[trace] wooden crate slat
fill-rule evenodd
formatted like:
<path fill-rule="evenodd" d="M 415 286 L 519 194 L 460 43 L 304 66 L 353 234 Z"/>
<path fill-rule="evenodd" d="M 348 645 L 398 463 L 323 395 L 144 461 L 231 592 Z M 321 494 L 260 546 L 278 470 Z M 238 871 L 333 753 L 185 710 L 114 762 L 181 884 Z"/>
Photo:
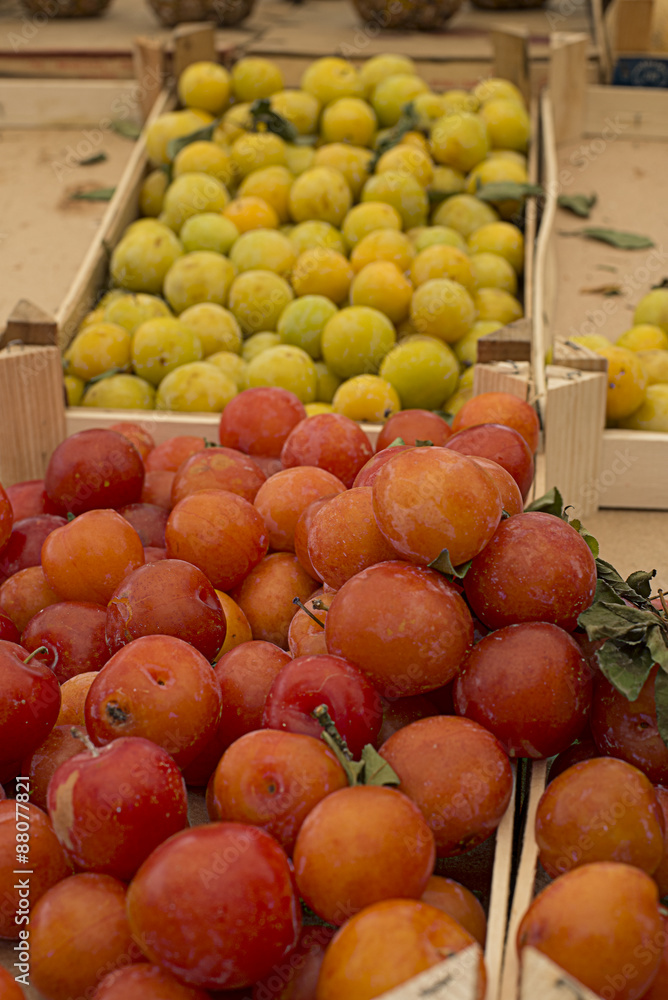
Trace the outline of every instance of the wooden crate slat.
<path fill-rule="evenodd" d="M 0 129 L 71 128 L 90 126 L 102 127 L 101 122 L 111 122 L 112 118 L 137 118 L 137 82 L 128 80 L 30 80 L 0 79 Z"/>

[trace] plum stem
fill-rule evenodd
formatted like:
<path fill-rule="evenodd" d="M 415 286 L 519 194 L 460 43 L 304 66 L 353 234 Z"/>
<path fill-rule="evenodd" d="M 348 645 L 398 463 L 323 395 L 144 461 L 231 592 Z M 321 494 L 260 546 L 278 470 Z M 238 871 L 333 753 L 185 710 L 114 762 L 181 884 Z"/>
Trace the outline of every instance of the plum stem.
<path fill-rule="evenodd" d="M 42 645 L 33 650 L 23 662 L 25 664 L 29 663 L 37 654 L 48 654 L 49 650 L 46 646 Z"/>
<path fill-rule="evenodd" d="M 315 610 L 323 610 L 327 612 L 329 610 L 329 606 L 325 605 L 321 598 L 317 598 L 312 601 L 312 605 Z"/>
<path fill-rule="evenodd" d="M 87 734 L 81 730 L 71 726 L 70 732 L 73 737 L 81 741 L 90 752 L 97 758 L 100 754 L 100 749 L 94 745 Z"/>
<path fill-rule="evenodd" d="M 668 607 L 665 600 L 664 596 L 664 592 L 662 589 L 658 589 L 658 595 L 664 612 L 668 617 Z"/>
<path fill-rule="evenodd" d="M 318 722 L 331 739 L 337 746 L 340 751 L 349 760 L 353 759 L 352 755 L 345 740 L 339 732 L 329 713 L 327 705 L 321 704 L 313 710 L 312 715 Z"/>
<path fill-rule="evenodd" d="M 322 628 L 325 629 L 325 624 L 309 609 L 302 602 L 299 597 L 294 597 L 292 603 L 296 605 L 303 611 L 316 623 Z"/>

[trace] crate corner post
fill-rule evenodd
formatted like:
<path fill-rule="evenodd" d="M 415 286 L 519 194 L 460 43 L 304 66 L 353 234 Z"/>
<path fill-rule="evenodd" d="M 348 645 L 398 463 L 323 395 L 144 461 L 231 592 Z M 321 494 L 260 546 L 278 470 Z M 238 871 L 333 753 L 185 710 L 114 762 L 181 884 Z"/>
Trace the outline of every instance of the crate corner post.
<path fill-rule="evenodd" d="M 5 486 L 24 480 L 43 478 L 51 452 L 66 437 L 65 416 L 65 400 L 60 351 L 56 345 L 56 321 L 23 299 L 9 317 L 0 345 L 0 481 Z"/>
<path fill-rule="evenodd" d="M 509 80 L 516 85 L 528 104 L 531 95 L 529 44 L 529 31 L 525 28 L 512 28 L 503 26 L 491 29 L 490 36 L 493 52 L 492 75 Z"/>
<path fill-rule="evenodd" d="M 173 78 L 177 81 L 184 70 L 193 63 L 202 61 L 217 62 L 215 39 L 215 28 L 213 22 L 183 22 L 173 29 L 172 36 L 172 70 Z"/>

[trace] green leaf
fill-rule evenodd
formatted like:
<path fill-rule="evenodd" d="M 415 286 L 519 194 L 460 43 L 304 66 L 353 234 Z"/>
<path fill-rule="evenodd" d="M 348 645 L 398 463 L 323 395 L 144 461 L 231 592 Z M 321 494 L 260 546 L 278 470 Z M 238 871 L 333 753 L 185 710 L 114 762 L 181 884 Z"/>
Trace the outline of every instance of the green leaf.
<path fill-rule="evenodd" d="M 463 579 L 470 568 L 472 560 L 455 567 L 451 563 L 448 548 L 441 550 L 441 552 L 428 566 L 442 573 L 447 576 Z"/>
<path fill-rule="evenodd" d="M 451 427 L 455 415 L 441 409 L 430 411 L 439 416 Z"/>
<path fill-rule="evenodd" d="M 400 437 L 396 437 L 387 447 L 405 446 L 406 443 L 404 439 Z"/>
<path fill-rule="evenodd" d="M 609 563 L 597 557 L 597 575 L 599 580 L 603 580 L 608 583 L 614 592 L 620 597 L 630 601 L 634 604 L 651 608 L 651 604 L 634 586 L 630 586 L 628 582 L 624 580 L 614 567 Z M 643 571 L 638 571 L 629 578 L 637 578 L 637 574 Z M 655 571 L 651 571 L 650 578 L 654 576 Z"/>
<path fill-rule="evenodd" d="M 659 733 L 664 743 L 668 746 L 668 674 L 661 668 L 656 675 L 655 686 L 655 698 L 657 717 L 657 725 Z"/>
<path fill-rule="evenodd" d="M 599 545 L 597 539 L 584 527 L 579 519 L 574 519 L 568 522 L 581 536 L 590 549 L 594 557 L 597 558 L 599 553 Z"/>
<path fill-rule="evenodd" d="M 141 125 L 131 120 L 124 120 L 120 119 L 112 121 L 110 127 L 113 131 L 122 136 L 129 139 L 134 140 L 138 139 L 141 133 Z"/>
<path fill-rule="evenodd" d="M 402 109 L 401 116 L 397 122 L 377 145 L 368 168 L 368 173 L 373 173 L 382 155 L 399 144 L 407 132 L 419 130 L 420 120 L 412 102 L 408 102 Z"/>
<path fill-rule="evenodd" d="M 656 569 L 649 572 L 643 571 L 637 571 L 633 573 L 627 578 L 626 583 L 641 596 L 646 599 L 649 599 L 651 594 L 651 585 L 650 581 L 656 576 Z"/>
<path fill-rule="evenodd" d="M 420 447 L 429 446 L 433 446 L 433 442 L 427 439 L 423 440 L 419 439 L 415 439 L 415 446 Z"/>
<path fill-rule="evenodd" d="M 371 744 L 366 744 L 363 749 L 361 756 L 364 767 L 364 785 L 400 785 L 400 780 L 398 776 L 387 761 L 379 754 Z"/>
<path fill-rule="evenodd" d="M 652 657 L 654 663 L 658 663 L 663 671 L 668 671 L 668 647 L 665 634 L 658 625 L 648 630 L 646 640 L 648 649 Z"/>
<path fill-rule="evenodd" d="M 597 202 L 597 194 L 588 195 L 577 194 L 575 195 L 559 195 L 557 201 L 558 206 L 572 212 L 577 216 L 587 218 L 590 216 L 591 210 Z"/>
<path fill-rule="evenodd" d="M 101 188 L 93 190 L 76 192 L 71 195 L 71 200 L 82 200 L 107 202 L 111 200 L 115 192 L 115 187 L 109 188 Z"/>
<path fill-rule="evenodd" d="M 274 133 L 287 142 L 293 143 L 298 136 L 295 126 L 282 116 L 271 108 L 270 98 L 260 98 L 255 100 L 249 109 L 253 125 L 253 131 L 258 131 L 261 124 L 265 130 Z"/>
<path fill-rule="evenodd" d="M 428 199 L 431 204 L 437 204 L 445 200 L 451 196 L 452 192 L 444 192 L 429 188 L 427 192 Z"/>
<path fill-rule="evenodd" d="M 648 650 L 644 649 L 640 655 L 633 656 L 613 642 L 608 640 L 596 653 L 596 659 L 603 674 L 616 689 L 631 701 L 636 700 L 652 669 L 652 657 Z"/>
<path fill-rule="evenodd" d="M 585 227 L 580 233 L 590 239 L 599 241 L 621 249 L 639 249 L 650 248 L 654 246 L 654 242 L 650 238 L 643 235 L 608 228 L 598 227 Z"/>
<path fill-rule="evenodd" d="M 320 733 L 321 738 L 335 755 L 345 772 L 350 786 L 354 786 L 363 783 L 361 779 L 364 769 L 364 763 L 351 760 L 343 753 L 337 742 L 328 731 L 324 730 Z"/>
<path fill-rule="evenodd" d="M 211 140 L 215 129 L 219 126 L 220 119 L 217 119 L 209 124 L 186 135 L 172 139 L 167 145 L 167 156 L 170 161 L 173 161 L 177 154 L 184 148 L 194 142 L 199 141 L 207 141 Z"/>
<path fill-rule="evenodd" d="M 561 518 L 563 511 L 563 499 L 558 489 L 554 486 L 550 491 L 535 500 L 524 508 L 524 512 L 532 512 L 536 511 L 549 513 Z"/>
<path fill-rule="evenodd" d="M 506 200 L 522 200 L 528 197 L 534 197 L 544 194 L 543 188 L 539 185 L 529 183 L 507 182 L 495 182 L 481 186 L 475 193 L 477 198 L 486 202 L 500 202 Z"/>
<path fill-rule="evenodd" d="M 127 369 L 119 367 L 112 367 L 104 372 L 89 379 L 86 385 L 89 386 L 101 381 L 105 380 L 115 375 L 126 373 Z"/>
<path fill-rule="evenodd" d="M 102 151 L 80 160 L 79 161 L 78 165 L 83 166 L 93 165 L 101 162 L 105 162 L 108 158 L 105 152 Z"/>

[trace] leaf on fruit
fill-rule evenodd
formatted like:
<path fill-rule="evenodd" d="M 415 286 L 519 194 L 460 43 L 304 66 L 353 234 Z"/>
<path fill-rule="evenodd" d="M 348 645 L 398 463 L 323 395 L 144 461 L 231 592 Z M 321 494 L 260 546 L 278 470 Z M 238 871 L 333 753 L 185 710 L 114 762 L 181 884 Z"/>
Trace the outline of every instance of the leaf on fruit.
<path fill-rule="evenodd" d="M 112 121 L 110 127 L 117 134 L 129 139 L 134 140 L 138 139 L 141 133 L 141 125 L 135 121 L 118 119 Z"/>
<path fill-rule="evenodd" d="M 419 439 L 415 439 L 415 446 L 420 447 L 429 446 L 433 446 L 433 442 L 427 439 L 423 440 Z"/>
<path fill-rule="evenodd" d="M 666 642 L 665 632 L 657 625 L 649 629 L 647 635 L 647 647 L 654 663 L 658 663 L 662 670 L 668 671 L 668 646 Z"/>
<path fill-rule="evenodd" d="M 634 655 L 623 648 L 608 640 L 596 653 L 596 659 L 603 674 L 616 689 L 631 701 L 637 700 L 652 668 L 652 656 L 646 648 L 640 656 Z"/>
<path fill-rule="evenodd" d="M 591 214 L 591 210 L 597 202 L 597 194 L 588 195 L 576 194 L 574 195 L 559 195 L 557 201 L 558 206 L 571 212 L 580 217 L 588 218 Z"/>
<path fill-rule="evenodd" d="M 649 572 L 643 571 L 637 571 L 629 575 L 626 582 L 637 594 L 646 599 L 649 599 L 651 594 L 651 585 L 650 581 L 656 576 L 656 569 Z"/>
<path fill-rule="evenodd" d="M 574 519 L 568 522 L 581 536 L 590 549 L 595 559 L 599 556 L 599 545 L 597 539 L 584 527 L 579 519 Z"/>
<path fill-rule="evenodd" d="M 639 249 L 650 248 L 655 245 L 652 239 L 643 235 L 604 227 L 586 227 L 581 230 L 572 231 L 561 234 L 572 236 L 581 235 L 586 238 L 602 242 L 620 249 Z"/>
<path fill-rule="evenodd" d="M 438 410 L 430 411 L 439 416 L 450 426 L 452 425 L 455 415 L 443 410 Z"/>
<path fill-rule="evenodd" d="M 387 447 L 392 448 L 390 447 L 405 446 L 406 443 L 404 439 L 400 437 L 396 437 Z"/>
<path fill-rule="evenodd" d="M 111 200 L 115 192 L 115 187 L 110 187 L 84 191 L 79 191 L 72 193 L 71 198 L 73 200 L 100 201 L 107 202 Z"/>
<path fill-rule="evenodd" d="M 651 286 L 652 290 L 659 289 L 663 289 L 668 288 L 668 277 L 664 277 L 659 283 Z"/>
<path fill-rule="evenodd" d="M 413 131 L 420 131 L 420 120 L 412 101 L 402 107 L 401 116 L 397 122 L 377 145 L 373 156 L 367 168 L 369 174 L 373 173 L 382 155 L 399 144 L 407 133 Z"/>
<path fill-rule="evenodd" d="M 528 197 L 536 197 L 544 194 L 543 188 L 539 185 L 529 183 L 507 182 L 495 182 L 480 186 L 475 193 L 477 198 L 486 202 L 498 202 L 508 200 L 522 200 Z"/>
<path fill-rule="evenodd" d="M 363 749 L 361 755 L 364 768 L 364 785 L 400 785 L 400 779 L 390 765 L 375 749 L 371 744 L 366 744 Z"/>
<path fill-rule="evenodd" d="M 252 121 L 252 131 L 258 132 L 261 125 L 264 130 L 277 135 L 285 141 L 293 144 L 298 137 L 298 133 L 294 125 L 276 111 L 271 108 L 270 98 L 260 98 L 255 100 L 249 109 Z"/>
<path fill-rule="evenodd" d="M 554 487 L 552 489 L 539 498 L 538 498 L 524 508 L 524 512 L 543 512 L 552 514 L 562 519 L 563 511 L 563 499 L 558 488 Z"/>
<path fill-rule="evenodd" d="M 434 569 L 446 576 L 459 579 L 463 579 L 470 568 L 472 559 L 456 567 L 452 565 L 448 549 L 446 548 L 431 562 L 428 564 L 429 568 Z"/>
<path fill-rule="evenodd" d="M 664 743 L 668 746 L 668 676 L 664 669 L 660 669 L 656 675 L 655 686 L 655 698 L 657 718 L 657 725 L 659 733 Z"/>
<path fill-rule="evenodd" d="M 177 154 L 184 148 L 194 142 L 199 141 L 210 141 L 216 129 L 220 123 L 220 119 L 217 119 L 212 122 L 184 136 L 174 138 L 167 143 L 167 156 L 170 161 L 173 161 Z"/>
<path fill-rule="evenodd" d="M 86 384 L 88 386 L 107 379 L 115 375 L 125 373 L 128 369 L 120 367 L 113 367 L 91 378 Z"/>

